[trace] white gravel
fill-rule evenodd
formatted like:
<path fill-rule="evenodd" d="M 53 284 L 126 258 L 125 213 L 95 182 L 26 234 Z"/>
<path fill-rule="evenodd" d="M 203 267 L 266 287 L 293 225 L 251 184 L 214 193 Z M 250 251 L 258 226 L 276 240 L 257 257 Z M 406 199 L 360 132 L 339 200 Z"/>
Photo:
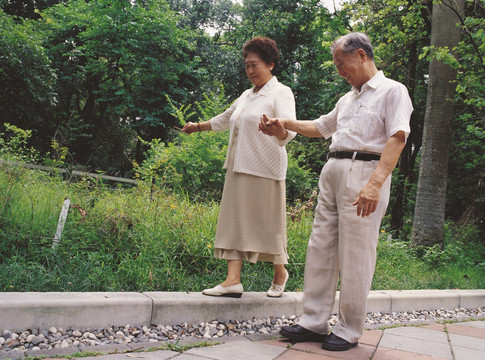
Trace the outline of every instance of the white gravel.
<path fill-rule="evenodd" d="M 190 324 L 139 326 L 126 325 L 119 327 L 108 327 L 101 329 L 66 329 L 51 327 L 47 329 L 32 329 L 16 332 L 0 329 L 0 354 L 5 352 L 18 351 L 61 349 L 83 346 L 91 346 L 159 342 L 174 340 L 199 339 L 214 339 L 226 337 L 278 333 L 281 327 L 295 324 L 299 321 L 296 315 L 288 317 L 272 317 L 264 319 L 253 319 L 242 321 L 215 321 L 197 324 Z M 366 319 L 366 328 L 379 328 L 384 326 L 411 325 L 449 321 L 462 321 L 485 318 L 485 307 L 472 309 L 458 308 L 451 310 L 441 309 L 430 311 L 395 312 L 390 314 L 382 313 L 368 313 Z M 337 316 L 333 315 L 329 321 L 329 325 L 333 326 L 337 320 Z"/>

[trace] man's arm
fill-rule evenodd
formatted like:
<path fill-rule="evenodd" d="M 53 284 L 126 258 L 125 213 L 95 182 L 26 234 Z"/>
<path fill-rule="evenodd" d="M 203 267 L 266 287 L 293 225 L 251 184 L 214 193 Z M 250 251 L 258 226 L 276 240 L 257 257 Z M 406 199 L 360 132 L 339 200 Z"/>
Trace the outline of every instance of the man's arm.
<path fill-rule="evenodd" d="M 399 159 L 401 153 L 406 144 L 404 131 L 400 131 L 389 138 L 381 155 L 381 158 L 377 167 L 371 176 L 368 182 L 361 191 L 357 199 L 352 205 L 357 205 L 357 215 L 364 217 L 373 213 L 376 209 L 379 198 L 380 190 L 385 181 L 394 169 Z"/>
<path fill-rule="evenodd" d="M 309 120 L 278 119 L 273 119 L 269 118 L 264 114 L 259 125 L 259 130 L 263 132 L 264 134 L 276 137 L 282 139 L 286 138 L 287 134 L 287 130 L 293 131 L 304 136 L 309 137 L 323 137 L 321 133 L 317 129 L 313 121 Z"/>

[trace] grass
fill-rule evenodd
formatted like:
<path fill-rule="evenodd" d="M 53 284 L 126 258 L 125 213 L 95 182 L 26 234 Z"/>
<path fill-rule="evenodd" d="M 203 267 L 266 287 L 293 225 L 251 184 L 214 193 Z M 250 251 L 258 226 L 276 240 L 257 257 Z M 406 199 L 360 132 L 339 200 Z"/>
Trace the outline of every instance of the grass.
<path fill-rule="evenodd" d="M 121 352 L 124 354 L 133 354 L 147 352 L 163 351 L 164 350 L 177 352 L 181 353 L 195 348 L 209 347 L 221 344 L 217 342 L 200 341 L 202 342 L 196 342 L 190 343 L 183 345 L 178 342 L 174 343 L 169 342 L 165 343 L 160 346 L 137 350 L 127 351 Z M 86 352 L 77 352 L 70 355 L 60 355 L 48 356 L 44 355 L 32 357 L 30 356 L 25 357 L 25 360 L 39 360 L 48 358 L 51 359 L 59 358 L 62 359 L 73 359 L 89 357 L 93 357 L 103 355 L 108 355 L 112 353 L 105 354 L 100 352 Z"/>
<path fill-rule="evenodd" d="M 0 291 L 198 291 L 222 281 L 226 274 L 226 261 L 213 258 L 213 244 L 219 207 L 217 202 L 190 202 L 187 196 L 173 195 L 162 190 L 139 186 L 131 189 L 121 188 L 110 189 L 104 184 L 87 179 L 77 182 L 68 182 L 44 173 L 20 168 L 0 167 Z M 445 249 L 410 249 L 406 242 L 393 240 L 391 233 L 383 233 L 378 248 L 378 257 L 373 289 L 412 289 L 485 288 L 484 263 L 484 249 L 478 242 L 464 236 L 457 241 L 450 232 Z M 301 291 L 303 287 L 304 263 L 313 220 L 313 208 L 298 204 L 288 209 L 288 247 L 290 262 L 287 266 L 291 275 L 287 287 L 288 291 Z M 266 291 L 271 282 L 273 274 L 272 264 L 248 264 L 243 266 L 243 281 L 246 291 Z M 52 239 L 56 231 L 59 214 L 65 198 L 70 198 L 72 207 L 69 212 L 60 244 L 56 249 L 52 249 Z"/>
<path fill-rule="evenodd" d="M 183 352 L 196 348 L 209 347 L 221 344 L 220 342 L 213 341 L 204 341 L 200 342 L 194 342 L 183 345 L 178 342 L 174 343 L 167 342 L 157 347 L 152 347 L 152 348 L 133 351 L 134 353 L 141 352 L 151 352 L 163 350 L 168 350 L 182 353 Z"/>

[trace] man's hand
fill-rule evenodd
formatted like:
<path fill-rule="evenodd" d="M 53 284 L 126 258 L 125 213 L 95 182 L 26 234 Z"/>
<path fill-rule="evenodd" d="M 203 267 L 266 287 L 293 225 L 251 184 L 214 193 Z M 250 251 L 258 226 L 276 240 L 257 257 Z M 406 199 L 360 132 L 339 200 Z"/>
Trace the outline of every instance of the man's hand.
<path fill-rule="evenodd" d="M 371 182 L 368 182 L 361 191 L 357 199 L 352 205 L 357 206 L 357 216 L 361 216 L 364 217 L 368 216 L 373 213 L 377 209 L 377 205 L 379 200 L 380 192 L 380 187 L 376 185 L 371 184 Z"/>
<path fill-rule="evenodd" d="M 376 210 L 380 195 L 380 190 L 386 179 L 390 176 L 398 161 L 401 153 L 406 143 L 404 131 L 399 131 L 389 138 L 383 151 L 378 166 L 371 176 L 368 182 L 361 191 L 357 199 L 353 204 L 357 206 L 357 215 L 363 217 L 368 216 Z"/>

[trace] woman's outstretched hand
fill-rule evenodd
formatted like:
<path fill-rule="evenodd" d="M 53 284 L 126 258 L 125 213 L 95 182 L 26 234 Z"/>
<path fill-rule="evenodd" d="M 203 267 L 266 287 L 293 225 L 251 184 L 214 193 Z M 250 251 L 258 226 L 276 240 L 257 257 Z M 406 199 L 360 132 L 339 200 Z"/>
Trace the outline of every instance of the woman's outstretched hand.
<path fill-rule="evenodd" d="M 200 131 L 199 126 L 197 123 L 189 122 L 185 124 L 185 126 L 180 130 L 183 132 L 189 134 Z"/>

